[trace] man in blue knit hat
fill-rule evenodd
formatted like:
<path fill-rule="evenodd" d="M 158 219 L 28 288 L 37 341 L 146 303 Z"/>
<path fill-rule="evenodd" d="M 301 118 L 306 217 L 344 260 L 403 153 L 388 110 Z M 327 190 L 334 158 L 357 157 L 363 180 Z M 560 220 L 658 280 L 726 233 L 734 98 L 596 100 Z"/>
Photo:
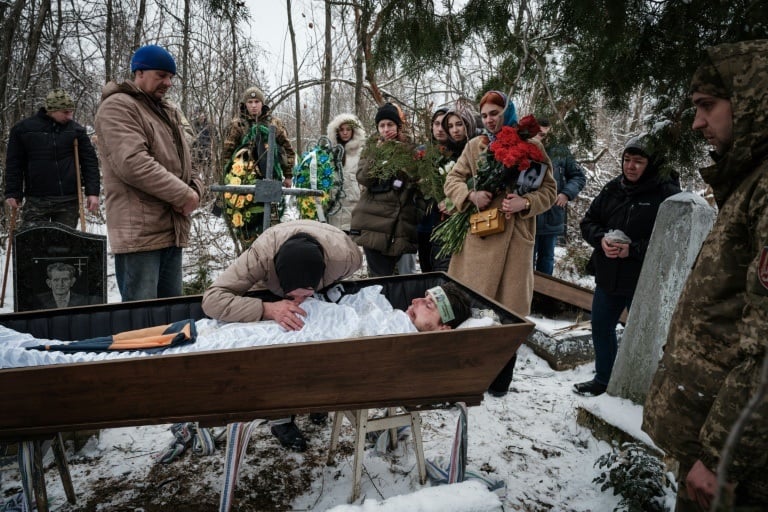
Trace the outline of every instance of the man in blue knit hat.
<path fill-rule="evenodd" d="M 104 179 L 106 218 L 110 245 L 115 257 L 116 278 L 123 302 L 182 295 L 182 248 L 188 246 L 192 212 L 198 207 L 203 186 L 201 180 L 193 174 L 190 152 L 183 130 L 181 114 L 165 97 L 177 72 L 175 60 L 168 51 L 158 45 L 147 45 L 138 49 L 130 60 L 133 79 L 120 83 L 110 82 L 105 86 L 95 122 Z"/>

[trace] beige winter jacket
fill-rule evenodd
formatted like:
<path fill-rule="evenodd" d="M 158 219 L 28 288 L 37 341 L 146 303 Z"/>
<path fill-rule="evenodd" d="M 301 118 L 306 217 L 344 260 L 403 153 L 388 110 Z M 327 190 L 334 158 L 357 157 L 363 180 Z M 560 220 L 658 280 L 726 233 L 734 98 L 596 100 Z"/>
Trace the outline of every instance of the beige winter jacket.
<path fill-rule="evenodd" d="M 252 289 L 266 289 L 279 296 L 284 297 L 274 265 L 274 258 L 283 243 L 289 238 L 299 233 L 307 233 L 319 242 L 325 255 L 325 271 L 317 289 L 322 289 L 353 274 L 362 264 L 361 252 L 355 243 L 342 231 L 335 227 L 312 220 L 297 220 L 273 226 L 260 235 L 246 252 L 245 252 L 219 276 L 203 296 L 202 307 L 206 315 L 219 320 L 237 322 L 251 322 L 261 320 L 263 315 L 263 305 L 260 299 L 242 296 Z"/>
<path fill-rule="evenodd" d="M 536 216 L 550 208 L 556 198 L 556 184 L 552 176 L 552 165 L 547 156 L 548 168 L 540 188 L 524 195 L 530 202 L 530 210 L 517 213 L 506 219 L 505 232 L 482 238 L 467 232 L 463 249 L 452 256 L 448 272 L 450 276 L 466 284 L 476 291 L 494 299 L 519 315 L 528 315 L 533 294 L 533 249 L 535 240 Z M 470 140 L 446 179 L 444 190 L 459 211 L 469 209 L 473 214 L 477 209 L 469 200 L 470 189 L 466 181 L 477 171 L 478 161 L 487 146 L 487 137 L 480 136 Z M 488 208 L 500 208 L 503 198 L 501 193 L 493 198 Z M 538 141 L 531 141 L 538 145 L 544 153 L 543 148 Z"/>
<path fill-rule="evenodd" d="M 103 176 L 108 234 L 113 253 L 131 253 L 149 251 L 175 246 L 184 248 L 188 245 L 191 222 L 189 217 L 176 212 L 173 208 L 180 208 L 196 194 L 201 195 L 202 183 L 193 173 L 189 148 L 185 139 L 179 111 L 164 101 L 158 103 L 144 93 L 131 80 L 120 84 L 110 82 L 103 88 L 102 101 L 94 119 Z"/>

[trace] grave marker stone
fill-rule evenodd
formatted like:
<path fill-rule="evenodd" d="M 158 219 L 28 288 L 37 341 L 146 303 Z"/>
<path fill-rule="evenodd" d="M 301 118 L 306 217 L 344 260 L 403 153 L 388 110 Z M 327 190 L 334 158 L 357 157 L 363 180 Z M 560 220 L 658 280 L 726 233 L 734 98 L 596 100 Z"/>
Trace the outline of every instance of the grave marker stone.
<path fill-rule="evenodd" d="M 106 236 L 78 231 L 57 223 L 34 223 L 15 233 L 13 246 L 14 310 L 21 311 L 106 303 L 106 249 L 107 245 Z"/>
<path fill-rule="evenodd" d="M 714 224 L 716 213 L 702 197 L 689 192 L 682 192 L 667 199 L 660 206 L 626 325 L 617 354 L 607 391 L 611 395 L 629 399 L 637 403 L 643 403 L 658 365 L 667 336 L 670 320 L 685 282 L 702 244 Z"/>

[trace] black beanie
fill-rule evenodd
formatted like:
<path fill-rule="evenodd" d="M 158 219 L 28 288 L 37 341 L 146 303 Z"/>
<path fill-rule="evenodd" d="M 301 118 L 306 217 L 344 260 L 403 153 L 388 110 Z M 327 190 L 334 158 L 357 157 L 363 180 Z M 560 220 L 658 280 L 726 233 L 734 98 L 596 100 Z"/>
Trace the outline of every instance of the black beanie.
<path fill-rule="evenodd" d="M 399 129 L 402 125 L 402 120 L 400 116 L 400 112 L 398 108 L 391 103 L 387 102 L 379 108 L 376 114 L 375 118 L 375 122 L 377 126 L 381 120 L 385 119 L 393 121 Z"/>
<path fill-rule="evenodd" d="M 275 268 L 283 293 L 288 293 L 301 288 L 309 288 L 316 290 L 325 270 L 325 263 L 323 251 L 319 243 L 312 236 L 305 234 L 297 234 L 285 241 L 278 251 L 274 258 Z"/>

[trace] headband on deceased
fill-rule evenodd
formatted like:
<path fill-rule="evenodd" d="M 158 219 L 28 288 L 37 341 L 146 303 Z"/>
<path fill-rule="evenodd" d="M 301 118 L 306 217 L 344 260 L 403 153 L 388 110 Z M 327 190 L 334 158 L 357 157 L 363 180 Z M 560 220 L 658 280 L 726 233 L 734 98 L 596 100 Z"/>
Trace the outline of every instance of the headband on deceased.
<path fill-rule="evenodd" d="M 426 293 L 434 301 L 437 306 L 441 319 L 444 324 L 454 320 L 455 316 L 450 302 L 443 288 L 439 286 L 435 286 L 435 287 L 428 289 Z"/>

